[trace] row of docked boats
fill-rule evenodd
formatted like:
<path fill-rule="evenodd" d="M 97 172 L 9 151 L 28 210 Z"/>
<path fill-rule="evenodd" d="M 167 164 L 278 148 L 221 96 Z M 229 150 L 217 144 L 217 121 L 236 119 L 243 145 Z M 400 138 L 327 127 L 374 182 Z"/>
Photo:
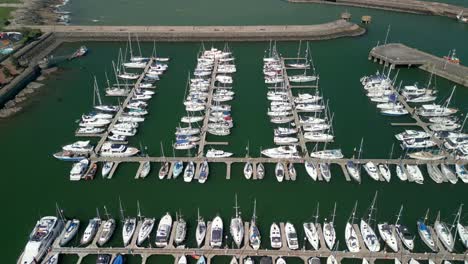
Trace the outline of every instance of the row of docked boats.
<path fill-rule="evenodd" d="M 468 134 L 463 133 L 464 126 L 467 120 L 468 114 L 463 118 L 459 118 L 455 116 L 458 112 L 458 109 L 450 107 L 450 103 L 453 97 L 456 88 L 454 87 L 449 97 L 441 104 L 434 103 L 437 93 L 436 89 L 431 87 L 432 74 L 424 88 L 417 84 L 406 86 L 400 89 L 394 87 L 395 81 L 390 79 L 391 67 L 386 75 L 378 72 L 370 76 L 365 76 L 360 79 L 361 83 L 366 91 L 368 96 L 372 102 L 376 102 L 378 107 L 383 114 L 394 116 L 404 115 L 408 114 L 408 109 L 399 101 L 403 101 L 407 104 L 412 104 L 413 110 L 412 115 L 416 115 L 425 121 L 430 132 L 422 131 L 408 130 L 395 136 L 401 143 L 402 148 L 408 150 L 423 150 L 438 147 L 438 141 L 443 142 L 443 147 L 456 158 L 461 159 L 468 159 Z M 425 151 L 414 156 L 415 158 L 428 160 L 443 159 L 445 156 Z"/>
<path fill-rule="evenodd" d="M 231 115 L 231 107 L 227 102 L 233 100 L 235 93 L 232 88 L 233 79 L 232 74 L 236 72 L 235 59 L 227 46 L 222 50 L 212 48 L 208 50 L 203 49 L 200 55 L 197 59 L 196 67 L 193 73 L 193 78 L 189 78 L 187 85 L 186 96 L 183 103 L 185 107 L 186 115 L 181 118 L 181 122 L 185 125 L 177 127 L 175 132 L 176 140 L 172 147 L 177 150 L 185 150 L 195 148 L 201 139 L 201 134 L 207 132 L 209 134 L 220 136 L 226 136 L 230 134 L 230 130 L 234 124 Z M 214 157 L 223 157 L 228 155 L 219 151 L 208 150 L 207 156 Z"/>
<path fill-rule="evenodd" d="M 361 219 L 359 225 L 354 223 L 356 218 L 357 201 L 346 223 L 345 230 L 345 240 L 347 248 L 350 252 L 356 253 L 362 250 L 359 240 L 362 239 L 366 248 L 372 252 L 380 252 L 385 246 L 395 252 L 399 252 L 404 247 L 410 251 L 414 250 L 415 236 L 401 220 L 403 209 L 403 205 L 399 211 L 395 223 L 383 222 L 376 223 L 374 217 L 376 209 L 377 192 L 368 210 Z M 120 203 L 120 210 L 122 222 L 122 240 L 124 247 L 145 247 L 149 244 L 160 248 L 167 247 L 172 243 L 176 246 L 184 247 L 187 237 L 188 226 L 181 213 L 177 214 L 174 222 L 170 213 L 165 213 L 158 222 L 155 218 L 143 216 L 138 202 L 138 217 L 125 216 L 123 208 Z M 20 259 L 22 264 L 34 263 L 43 259 L 53 244 L 60 247 L 67 247 L 79 233 L 80 219 L 67 219 L 63 216 L 62 211 L 58 210 L 59 216 L 47 216 L 40 219 L 36 224 L 30 236 L 24 251 Z M 434 252 L 444 249 L 449 252 L 454 252 L 456 242 L 459 241 L 468 250 L 468 226 L 461 224 L 462 208 L 461 204 L 451 225 L 441 220 L 439 212 L 433 226 L 428 224 L 428 210 L 425 217 L 417 221 L 417 231 L 424 244 Z M 335 219 L 336 203 L 329 219 L 324 217 L 322 225 L 319 225 L 319 209 L 317 204 L 315 220 L 303 222 L 304 246 L 316 250 L 326 247 L 333 251 L 338 247 L 337 236 L 335 226 Z M 261 243 L 261 234 L 257 225 L 256 202 L 254 201 L 253 215 L 247 231 L 244 224 L 235 196 L 235 212 L 230 221 L 229 232 L 236 247 L 241 248 L 245 242 L 254 250 L 259 250 Z M 93 243 L 100 247 L 104 246 L 113 236 L 117 228 L 117 221 L 106 210 L 106 218 L 102 219 L 99 215 L 89 220 L 79 242 L 83 246 Z M 211 222 L 205 222 L 198 211 L 195 230 L 196 243 L 199 248 L 206 244 L 213 248 L 222 248 L 225 233 L 222 218 L 218 215 L 213 218 Z M 291 250 L 296 250 L 300 248 L 299 235 L 293 223 L 287 222 L 283 224 L 272 223 L 270 227 L 269 242 L 271 249 L 281 249 L 286 247 Z M 319 245 L 323 240 L 326 245 Z"/>

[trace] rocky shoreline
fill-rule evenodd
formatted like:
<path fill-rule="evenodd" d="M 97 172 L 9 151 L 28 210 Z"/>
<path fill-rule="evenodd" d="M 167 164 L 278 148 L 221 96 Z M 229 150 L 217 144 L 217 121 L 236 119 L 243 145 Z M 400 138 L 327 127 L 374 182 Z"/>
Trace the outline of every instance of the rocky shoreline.
<path fill-rule="evenodd" d="M 21 7 L 15 10 L 11 14 L 10 27 L 19 27 L 22 25 L 44 25 L 57 24 L 58 20 L 61 15 L 57 11 L 57 7 L 63 5 L 63 0 L 22 0 L 23 4 Z"/>

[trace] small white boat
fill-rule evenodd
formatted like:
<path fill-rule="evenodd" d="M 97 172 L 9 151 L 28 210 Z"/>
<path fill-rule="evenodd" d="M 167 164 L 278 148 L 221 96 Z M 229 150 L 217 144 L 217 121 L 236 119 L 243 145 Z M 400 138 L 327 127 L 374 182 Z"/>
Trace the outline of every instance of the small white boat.
<path fill-rule="evenodd" d="M 378 166 L 380 174 L 384 178 L 386 182 L 390 182 L 391 176 L 391 172 L 389 168 L 388 164 L 379 164 Z"/>
<path fill-rule="evenodd" d="M 423 184 L 424 179 L 420 170 L 418 166 L 417 165 L 413 165 L 407 164 L 406 167 L 406 172 L 408 173 L 408 177 L 410 177 L 414 180 L 413 181 L 419 184 Z"/>
<path fill-rule="evenodd" d="M 206 154 L 206 157 L 211 158 L 222 158 L 229 157 L 233 155 L 234 154 L 230 152 L 226 152 L 222 150 L 210 149 L 209 149 Z"/>
<path fill-rule="evenodd" d="M 285 231 L 287 244 L 289 249 L 294 250 L 298 249 L 299 247 L 297 233 L 293 225 L 289 222 L 287 222 L 285 226 Z"/>
<path fill-rule="evenodd" d="M 155 218 L 145 218 L 143 221 L 143 223 L 138 231 L 137 244 L 139 246 L 141 246 L 144 241 L 148 238 L 154 227 L 155 222 Z"/>
<path fill-rule="evenodd" d="M 205 221 L 201 217 L 199 213 L 199 210 L 197 210 L 198 215 L 197 219 L 196 236 L 197 246 L 200 247 L 201 247 L 206 235 L 207 227 Z"/>
<path fill-rule="evenodd" d="M 342 155 L 341 149 L 333 149 L 329 150 L 326 150 L 314 152 L 310 153 L 310 156 L 314 158 L 325 159 L 339 159 L 343 158 L 343 153 Z"/>
<path fill-rule="evenodd" d="M 279 161 L 276 165 L 275 170 L 275 175 L 277 179 L 278 182 L 282 182 L 284 178 L 285 174 L 285 170 L 284 165 L 280 162 Z"/>
<path fill-rule="evenodd" d="M 311 162 L 307 161 L 304 162 L 306 171 L 311 178 L 315 181 L 317 180 L 318 173 L 317 172 L 317 165 Z"/>
<path fill-rule="evenodd" d="M 219 248 L 222 246 L 223 236 L 223 224 L 222 219 L 218 216 L 217 216 L 213 219 L 211 229 L 211 237 L 210 246 L 213 248 Z"/>
<path fill-rule="evenodd" d="M 277 249 L 281 248 L 282 246 L 282 241 L 281 234 L 279 226 L 275 223 L 271 223 L 273 224 L 270 227 L 270 244 L 272 248 Z"/>
<path fill-rule="evenodd" d="M 248 180 L 252 177 L 253 171 L 253 166 L 251 162 L 246 162 L 244 166 L 243 172 L 246 179 Z"/>
<path fill-rule="evenodd" d="M 369 161 L 364 166 L 364 168 L 370 177 L 376 181 L 379 181 L 379 172 L 377 168 L 373 162 Z"/>
<path fill-rule="evenodd" d="M 190 161 L 187 165 L 184 170 L 184 176 L 183 174 L 184 182 L 191 182 L 194 176 L 195 170 L 195 166 L 193 162 L 194 161 Z"/>
<path fill-rule="evenodd" d="M 329 182 L 331 179 L 330 165 L 327 163 L 320 163 L 319 165 L 320 173 L 323 179 L 327 182 Z"/>
<path fill-rule="evenodd" d="M 408 177 L 405 171 L 404 166 L 403 164 L 397 164 L 396 167 L 396 173 L 398 177 L 401 181 L 407 181 L 408 179 Z"/>

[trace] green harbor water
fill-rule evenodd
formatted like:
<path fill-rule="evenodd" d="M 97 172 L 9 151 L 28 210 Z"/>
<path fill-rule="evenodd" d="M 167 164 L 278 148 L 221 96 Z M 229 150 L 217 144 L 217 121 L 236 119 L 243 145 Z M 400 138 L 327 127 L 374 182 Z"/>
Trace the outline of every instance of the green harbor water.
<path fill-rule="evenodd" d="M 38 217 L 55 214 L 55 202 L 59 203 L 68 217 L 77 217 L 82 221 L 81 236 L 88 219 L 95 215 L 96 207 L 100 207 L 101 215 L 105 204 L 113 216 L 118 217 L 118 197 L 122 199 L 127 214 L 136 215 L 136 204 L 139 199 L 143 214 L 159 219 L 168 211 L 174 216 L 179 209 L 188 222 L 188 246 L 194 246 L 194 232 L 197 207 L 205 219 L 210 220 L 218 214 L 222 216 L 226 228 L 233 213 L 234 196 L 237 192 L 244 220 L 249 221 L 252 214 L 253 200 L 257 200 L 258 221 L 263 238 L 261 247 L 267 247 L 269 227 L 272 222 L 292 221 L 303 238 L 302 221 L 311 220 L 317 202 L 320 202 L 320 222 L 330 216 L 335 201 L 337 205 L 336 228 L 341 251 L 345 249 L 344 227 L 355 201 L 359 201 L 358 216 L 364 216 L 375 192 L 379 190 L 377 222 L 394 222 L 400 206 L 404 204 L 403 221 L 416 234 L 416 220 L 424 215 L 426 208 L 431 208 L 430 221 L 434 221 L 436 213 L 440 209 L 442 219 L 450 224 L 460 203 L 468 203 L 467 187 L 463 183 L 438 185 L 431 181 L 424 168 L 425 184 L 421 185 L 400 182 L 394 174 L 391 183 L 376 183 L 365 174 L 361 185 L 345 181 L 340 168 L 332 166 L 332 179 L 329 184 L 314 182 L 307 176 L 303 167 L 297 166 L 298 174 L 297 181 L 277 183 L 273 173 L 273 165 L 267 167 L 267 175 L 263 181 L 246 181 L 242 174 L 242 164 L 233 164 L 231 180 L 225 180 L 225 165 L 210 164 L 210 178 L 204 185 L 183 183 L 181 179 L 159 181 L 156 175 L 159 165 L 153 167 L 152 173 L 144 180 L 133 180 L 138 164 L 121 164 L 112 180 L 103 180 L 99 175 L 93 182 L 69 182 L 68 175 L 72 164 L 56 160 L 50 155 L 73 140 L 78 118 L 92 108 L 92 76 L 97 75 L 100 87 L 104 87 L 104 71 L 111 72 L 111 61 L 116 59 L 119 48 L 124 48 L 125 43 L 77 43 L 61 46 L 56 52 L 56 56 L 67 55 L 83 44 L 91 50 L 87 57 L 73 61 L 60 63 L 60 71 L 50 76 L 43 87 L 26 106 L 24 111 L 13 118 L 0 121 L 2 191 L 0 195 L 4 213 L 1 222 L 4 238 L 0 241 L 6 263 L 14 263 L 24 247 L 29 233 Z M 401 42 L 439 56 L 446 55 L 450 49 L 456 48 L 462 63 L 467 62 L 468 27 L 446 18 L 413 15 L 362 9 L 350 9 L 355 20 L 362 14 L 371 14 L 374 19 L 365 36 L 310 43 L 314 63 L 320 76 L 320 87 L 335 116 L 333 123 L 336 139 L 329 147 L 340 147 L 347 157 L 364 137 L 364 157 L 388 157 L 392 144 L 395 143 L 394 157 L 399 156 L 401 151 L 393 135 L 403 129 L 390 126 L 390 122 L 407 122 L 409 118 L 389 118 L 380 115 L 364 94 L 358 78 L 381 69 L 380 65 L 367 60 L 367 55 L 371 47 L 385 38 L 387 25 L 391 24 L 390 42 Z M 249 9 L 246 2 L 214 3 L 204 9 L 205 13 L 198 13 L 201 7 L 196 4 L 178 1 L 160 4 L 173 12 L 192 13 L 173 16 L 144 1 L 130 2 L 142 9 L 154 9 L 151 17 L 130 13 L 124 8 L 131 3 L 123 1 L 115 5 L 112 12 L 99 7 L 99 1 L 93 9 L 86 2 L 80 2 L 75 15 L 83 17 L 84 22 L 98 12 L 107 13 L 115 20 L 102 20 L 107 24 L 254 24 L 300 24 L 326 22 L 335 19 L 344 8 L 314 5 L 292 5 L 279 1 L 264 1 Z M 266 115 L 268 104 L 262 72 L 262 58 L 268 43 L 230 43 L 238 70 L 234 77 L 235 98 L 231 103 L 235 125 L 230 136 L 223 138 L 208 136 L 209 142 L 221 139 L 230 143 L 221 149 L 234 152 L 236 156 L 245 156 L 245 147 L 249 141 L 251 156 L 259 156 L 259 149 L 273 147 L 273 128 Z M 157 93 L 150 102 L 148 119 L 139 128 L 137 136 L 131 139 L 130 144 L 147 146 L 149 155 L 160 155 L 160 142 L 164 145 L 164 153 L 170 157 L 175 128 L 184 114 L 183 99 L 187 75 L 194 67 L 200 43 L 158 43 L 158 54 L 171 57 L 168 71 L 158 83 Z M 401 68 L 398 79 L 406 84 L 425 83 L 430 75 L 422 70 Z M 464 113 L 468 112 L 468 87 L 458 87 L 452 104 Z M 436 78 L 439 101 L 447 98 L 454 84 L 443 79 Z M 298 43 L 282 42 L 277 45 L 283 56 L 295 56 Z M 109 245 L 121 246 L 121 223 Z M 172 257 L 152 257 L 149 263 L 173 263 Z M 151 53 L 152 43 L 142 43 L 143 54 Z M 416 250 L 422 252 L 429 251 L 417 238 Z M 214 263 L 228 263 L 229 259 L 220 257 L 214 259 Z M 75 263 L 77 258 L 67 257 L 60 263 Z M 89 256 L 83 263 L 95 263 L 95 256 Z M 139 257 L 131 257 L 128 263 L 139 263 Z M 299 264 L 299 259 L 288 259 L 288 263 Z M 462 251 L 462 245 L 457 240 L 457 251 Z M 225 43 L 213 43 L 217 47 L 222 48 Z M 347 260 L 344 264 L 353 264 L 357 261 Z M 228 14 L 219 14 L 224 9 L 229 10 Z M 117 99 L 105 98 L 106 103 Z M 70 5 L 78 5 L 78 1 L 72 1 Z M 187 155 L 184 151 L 175 155 Z M 465 213 L 464 224 L 468 221 Z M 212 43 L 204 43 L 208 48 Z"/>

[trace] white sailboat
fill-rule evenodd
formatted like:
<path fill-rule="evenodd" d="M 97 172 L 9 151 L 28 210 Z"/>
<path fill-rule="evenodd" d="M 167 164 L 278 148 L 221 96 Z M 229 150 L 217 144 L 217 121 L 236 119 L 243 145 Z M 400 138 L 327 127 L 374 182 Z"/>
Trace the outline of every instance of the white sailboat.
<path fill-rule="evenodd" d="M 256 222 L 257 218 L 256 213 L 256 200 L 254 200 L 254 204 L 253 215 L 250 223 L 249 234 L 249 239 L 250 245 L 254 250 L 258 250 L 260 246 L 261 242 L 261 237 L 260 232 L 257 226 Z"/>
<path fill-rule="evenodd" d="M 439 239 L 447 250 L 450 252 L 452 252 L 454 248 L 454 238 L 452 234 L 452 231 L 453 225 L 449 228 L 445 222 L 440 221 L 440 213 L 439 211 L 436 220 L 434 224 L 434 228 Z"/>
<path fill-rule="evenodd" d="M 430 232 L 429 228 L 426 224 L 427 218 L 428 220 L 429 208 L 426 212 L 424 219 L 417 221 L 418 232 L 422 240 L 432 251 L 436 252 L 437 250 L 437 248 L 433 237 L 431 232 Z"/>
<path fill-rule="evenodd" d="M 307 239 L 315 251 L 319 249 L 319 239 L 317 229 L 316 227 L 318 222 L 319 212 L 319 203 L 317 203 L 317 207 L 316 214 L 314 217 L 315 218 L 315 222 L 307 222 L 303 224 L 304 231 Z"/>
<path fill-rule="evenodd" d="M 323 225 L 323 233 L 326 244 L 329 249 L 332 250 L 335 244 L 336 238 L 336 232 L 334 226 L 334 220 L 336 212 L 336 202 L 335 202 L 333 211 L 332 216 L 332 220 L 328 222 L 326 218 Z"/>
<path fill-rule="evenodd" d="M 403 205 L 402 205 L 399 212 L 395 225 L 395 230 L 402 243 L 405 247 L 411 251 L 414 249 L 414 237 L 410 232 L 408 228 L 404 225 L 399 223 L 401 216 L 401 214 L 403 209 Z"/>
<path fill-rule="evenodd" d="M 200 248 L 205 238 L 207 229 L 206 224 L 202 217 L 200 216 L 199 209 L 197 209 L 197 219 L 196 236 L 197 246 Z"/>
<path fill-rule="evenodd" d="M 360 247 L 356 231 L 353 224 L 354 224 L 355 217 L 357 206 L 357 201 L 356 201 L 352 212 L 346 224 L 345 231 L 345 238 L 347 247 L 350 252 L 358 252 L 360 251 Z"/>
<path fill-rule="evenodd" d="M 235 210 L 235 214 L 233 218 L 231 218 L 230 227 L 230 232 L 233 239 L 237 247 L 240 248 L 242 244 L 244 237 L 244 228 L 242 219 L 240 215 L 239 208 L 237 202 L 237 193 L 235 196 L 235 204 L 234 208 Z"/>
<path fill-rule="evenodd" d="M 372 252 L 376 252 L 380 251 L 380 243 L 378 238 L 372 227 L 370 225 L 372 221 L 372 215 L 375 208 L 374 208 L 378 193 L 376 192 L 370 208 L 369 213 L 367 218 L 361 218 L 360 225 L 361 234 L 364 240 L 364 242 L 367 248 Z"/>
<path fill-rule="evenodd" d="M 119 204 L 121 216 L 122 222 L 123 220 L 122 235 L 123 243 L 125 247 L 130 244 L 130 242 L 136 230 L 137 222 L 136 223 L 136 218 L 130 217 L 125 217 L 124 212 L 124 211 L 120 198 L 119 199 Z"/>
<path fill-rule="evenodd" d="M 145 240 L 146 241 L 148 239 L 154 227 L 155 222 L 155 218 L 144 218 L 143 220 L 143 216 L 141 214 L 140 208 L 139 201 L 137 201 L 138 213 L 138 217 L 142 223 L 138 231 L 137 244 L 137 246 L 141 246 Z"/>

